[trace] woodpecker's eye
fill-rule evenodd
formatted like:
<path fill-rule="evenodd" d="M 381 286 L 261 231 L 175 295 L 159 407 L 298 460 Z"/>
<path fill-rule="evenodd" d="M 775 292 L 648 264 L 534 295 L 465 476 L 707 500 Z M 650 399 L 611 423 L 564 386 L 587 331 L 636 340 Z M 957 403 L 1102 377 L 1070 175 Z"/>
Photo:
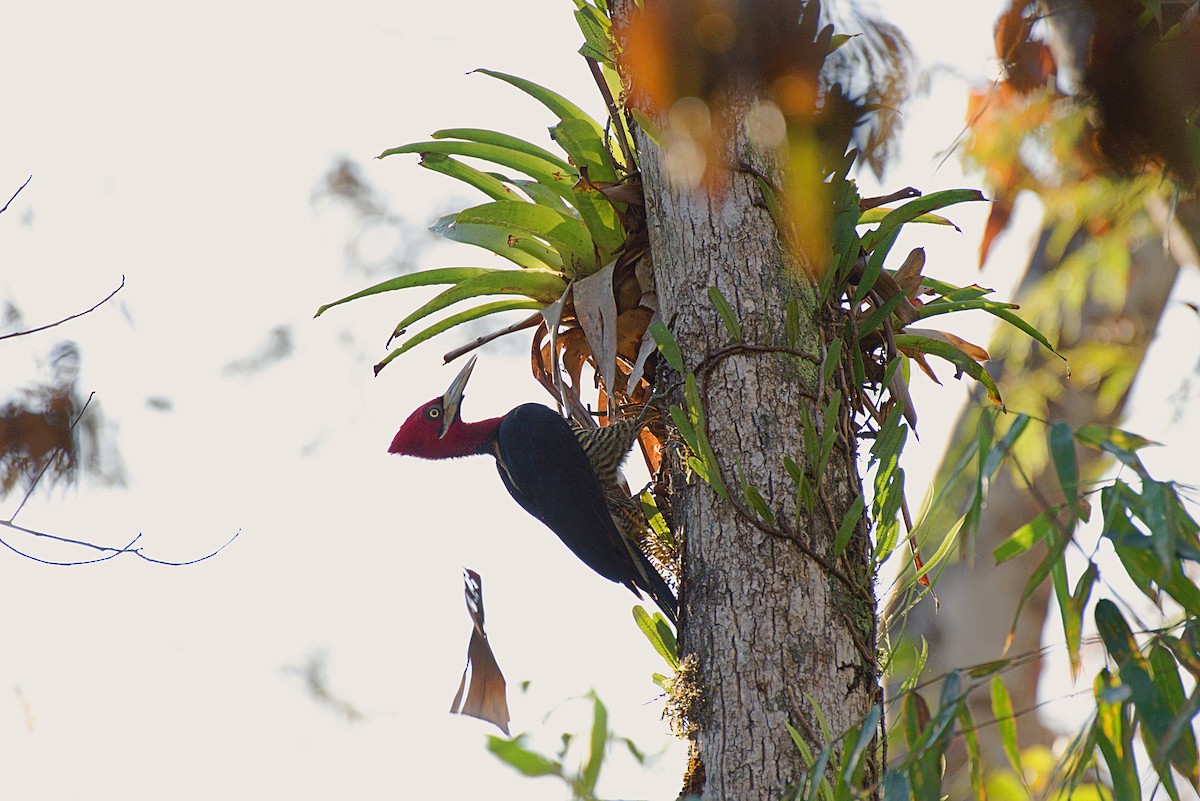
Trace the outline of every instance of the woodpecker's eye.
<path fill-rule="evenodd" d="M 441 416 L 442 410 L 438 407 L 435 406 L 430 408 L 427 413 L 428 418 L 432 420 L 436 420 Z"/>

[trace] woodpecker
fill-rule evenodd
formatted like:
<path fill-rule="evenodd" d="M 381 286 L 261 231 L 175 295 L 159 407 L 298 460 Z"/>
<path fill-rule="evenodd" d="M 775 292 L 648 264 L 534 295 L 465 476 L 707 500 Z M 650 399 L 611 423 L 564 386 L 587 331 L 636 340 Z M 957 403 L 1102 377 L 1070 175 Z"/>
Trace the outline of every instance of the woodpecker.
<path fill-rule="evenodd" d="M 640 417 L 628 416 L 614 420 L 607 425 L 596 428 L 573 427 L 573 431 L 588 457 L 604 492 L 607 507 L 618 529 L 628 542 L 645 554 L 670 585 L 676 586 L 678 570 L 675 548 L 650 528 L 640 500 L 632 496 L 627 483 L 619 471 L 648 421 Z"/>
<path fill-rule="evenodd" d="M 461 420 L 460 410 L 465 388 L 477 359 L 472 357 L 444 394 L 418 407 L 401 426 L 388 449 L 390 453 L 429 459 L 443 459 L 489 454 L 495 458 L 499 475 L 512 497 L 529 513 L 543 522 L 588 566 L 603 577 L 628 587 L 636 596 L 649 595 L 672 623 L 677 623 L 677 601 L 669 585 L 635 543 L 623 536 L 607 506 L 605 486 L 573 430 L 562 416 L 540 403 L 521 404 L 502 416 L 471 423 Z M 623 454 L 612 463 L 613 485 Z M 598 451 L 608 440 L 597 436 L 594 445 Z"/>

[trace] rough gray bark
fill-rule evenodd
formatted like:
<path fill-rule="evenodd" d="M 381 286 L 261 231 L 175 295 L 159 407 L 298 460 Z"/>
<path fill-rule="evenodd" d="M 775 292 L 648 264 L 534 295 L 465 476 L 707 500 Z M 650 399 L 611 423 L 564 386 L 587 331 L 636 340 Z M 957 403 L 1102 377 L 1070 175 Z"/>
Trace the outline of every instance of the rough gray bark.
<path fill-rule="evenodd" d="M 794 526 L 799 542 L 765 530 L 695 477 L 676 486 L 671 499 L 674 524 L 685 539 L 681 651 L 692 660 L 688 678 L 694 700 L 686 710 L 704 777 L 703 799 L 777 799 L 802 779 L 804 764 L 784 724 L 792 724 L 816 750 L 824 744 L 812 703 L 819 706 L 836 737 L 860 721 L 877 699 L 874 639 L 875 612 L 864 541 L 855 543 L 837 570 L 860 586 L 852 589 L 804 553 L 827 555 L 839 522 L 860 489 L 854 458 L 842 441 L 820 488 L 829 508 Z M 748 345 L 784 346 L 785 309 L 789 300 L 798 297 L 804 333 L 797 348 L 819 358 L 822 348 L 821 318 L 813 287 L 780 246 L 774 222 L 761 203 L 753 176 L 739 172 L 725 173 L 712 193 L 680 187 L 665 173 L 660 151 L 643 137 L 639 148 L 660 311 L 682 348 L 687 369 L 696 371 L 708 421 L 707 430 L 731 495 L 741 497 L 740 477 L 760 490 L 777 516 L 795 520 L 795 488 L 781 461 L 786 453 L 803 465 L 801 406 L 812 409 L 819 390 L 815 360 L 779 352 L 741 351 L 711 358 L 732 342 L 707 293 L 715 285 L 734 308 Z M 746 150 L 742 135 L 729 144 L 729 163 Z M 685 781 L 685 792 L 698 790 L 698 774 Z"/>

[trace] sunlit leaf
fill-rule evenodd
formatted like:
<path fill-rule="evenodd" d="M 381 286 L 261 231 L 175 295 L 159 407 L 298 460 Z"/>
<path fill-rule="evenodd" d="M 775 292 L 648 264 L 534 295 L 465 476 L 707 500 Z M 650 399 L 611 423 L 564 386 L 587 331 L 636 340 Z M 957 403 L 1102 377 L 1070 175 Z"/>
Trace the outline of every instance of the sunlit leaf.
<path fill-rule="evenodd" d="M 570 277 L 581 277 L 591 274 L 597 268 L 596 257 L 591 237 L 586 227 L 580 220 L 542 205 L 517 201 L 497 201 L 463 210 L 455 217 L 458 224 L 485 224 L 509 229 L 515 234 L 533 235 L 551 246 L 563 257 L 565 270 Z"/>
<path fill-rule="evenodd" d="M 460 267 L 462 268 L 440 268 L 421 271 L 389 279 L 330 303 L 320 306 L 314 316 L 318 317 L 331 308 L 358 299 L 381 293 L 419 286 L 457 284 L 472 278 L 493 272 L 489 269 L 483 268 Z"/>
<path fill-rule="evenodd" d="M 555 250 L 532 236 L 515 234 L 508 226 L 491 225 L 461 224 L 456 221 L 457 213 L 438 218 L 428 229 L 437 235 L 452 241 L 477 246 L 503 257 L 523 268 L 559 271 L 563 266 L 563 259 Z"/>
<path fill-rule="evenodd" d="M 436 131 L 431 136 L 434 140 L 457 139 L 493 145 L 529 155 L 553 164 L 566 173 L 576 173 L 578 170 L 560 156 L 538 145 L 508 134 L 485 129 L 473 128 L 450 128 Z"/>
<path fill-rule="evenodd" d="M 474 71 L 499 79 L 522 90 L 540 102 L 553 112 L 560 120 L 573 119 L 582 120 L 589 123 L 598 137 L 603 137 L 603 129 L 598 123 L 579 107 L 558 93 L 530 81 L 508 74 L 486 69 L 479 69 Z"/>
<path fill-rule="evenodd" d="M 488 295 L 520 295 L 543 304 L 552 303 L 561 296 L 567 285 L 565 280 L 557 274 L 534 270 L 492 270 L 467 279 L 440 293 L 404 318 L 397 325 L 393 336 L 400 336 L 408 326 L 431 314 L 463 300 Z"/>

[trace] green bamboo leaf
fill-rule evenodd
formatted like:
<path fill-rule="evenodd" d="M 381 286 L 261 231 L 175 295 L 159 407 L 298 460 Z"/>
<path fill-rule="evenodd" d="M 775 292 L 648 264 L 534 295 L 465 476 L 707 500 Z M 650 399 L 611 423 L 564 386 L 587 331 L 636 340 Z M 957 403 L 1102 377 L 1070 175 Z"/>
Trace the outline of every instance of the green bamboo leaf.
<path fill-rule="evenodd" d="M 982 385 L 987 392 L 989 399 L 1003 410 L 1004 404 L 994 380 L 981 365 L 965 353 L 952 344 L 928 337 L 910 334 L 896 334 L 895 338 L 896 346 L 902 350 L 911 350 L 938 356 L 954 364 L 960 374 L 965 372 Z"/>
<path fill-rule="evenodd" d="M 456 224 L 482 224 L 508 228 L 512 231 L 534 236 L 544 241 L 556 250 L 564 261 L 564 271 L 571 277 L 581 277 L 592 274 L 597 268 L 596 255 L 591 237 L 586 227 L 580 220 L 543 205 L 518 201 L 497 201 L 463 210 L 456 216 Z"/>
<path fill-rule="evenodd" d="M 1200 779 L 1200 762 L 1195 735 L 1191 725 L 1195 715 L 1200 709 L 1200 701 L 1188 701 L 1179 672 L 1179 668 L 1171 651 L 1164 646 L 1156 644 L 1150 651 L 1149 660 L 1157 693 L 1162 698 L 1171 717 L 1161 739 L 1147 742 L 1147 748 L 1157 748 L 1157 754 L 1152 753 L 1152 759 L 1157 766 L 1169 763 L 1195 786 Z"/>
<path fill-rule="evenodd" d="M 389 279 L 365 289 L 319 307 L 313 317 L 318 317 L 331 308 L 358 299 L 385 292 L 420 286 L 454 284 L 492 272 L 489 268 L 441 268 L 426 270 Z"/>
<path fill-rule="evenodd" d="M 1149 475 L 1136 452 L 1142 448 L 1161 444 L 1120 429 L 1096 424 L 1085 424 L 1074 433 L 1077 441 L 1086 446 L 1112 455 L 1124 464 L 1132 469 L 1145 480 L 1150 480 Z"/>
<path fill-rule="evenodd" d="M 1127 689 L 1106 669 L 1102 669 L 1094 681 L 1094 691 L 1097 703 L 1096 719 L 1093 729 L 1096 734 L 1096 740 L 1112 783 L 1115 798 L 1136 800 L 1141 798 L 1140 780 L 1132 745 L 1133 733 L 1120 692 Z"/>
<path fill-rule="evenodd" d="M 931 211 L 960 203 L 987 200 L 977 189 L 955 189 L 935 192 L 914 199 L 889 212 L 881 221 L 878 228 L 872 230 L 863 235 L 863 247 L 869 251 L 872 247 L 893 230 Z"/>
<path fill-rule="evenodd" d="M 860 727 L 849 751 L 843 754 L 843 764 L 841 774 L 842 783 L 848 786 L 856 786 L 865 768 L 863 757 L 875 737 L 882 711 L 880 704 L 874 704 L 865 717 Z"/>
<path fill-rule="evenodd" d="M 454 155 L 485 160 L 523 173 L 552 189 L 561 197 L 570 201 L 572 187 L 578 179 L 578 174 L 573 170 L 564 169 L 560 166 L 539 156 L 501 146 L 478 142 L 451 140 L 440 140 L 408 144 L 383 151 L 377 158 L 403 154 L 433 154 Z"/>
<path fill-rule="evenodd" d="M 959 707 L 958 716 L 960 725 L 967 754 L 972 790 L 976 799 L 986 799 L 987 795 L 984 785 L 984 768 L 976 726 L 968 704 L 963 704 Z"/>
<path fill-rule="evenodd" d="M 670 367 L 676 372 L 682 374 L 684 370 L 682 353 L 676 340 L 663 322 L 659 320 L 652 324 L 648 329 L 657 347 Z"/>
<path fill-rule="evenodd" d="M 1070 512 L 1074 515 L 1076 510 L 1079 478 L 1078 468 L 1074 446 L 1074 437 L 1070 426 L 1060 421 L 1052 426 L 1049 436 L 1049 442 L 1052 459 Z"/>
<path fill-rule="evenodd" d="M 1025 772 L 1023 767 L 1018 742 L 1016 720 L 1009 692 L 1001 676 L 996 674 L 991 681 L 991 703 L 993 715 L 996 720 L 1003 750 L 1014 772 L 1024 781 Z"/>
<path fill-rule="evenodd" d="M 838 414 L 840 409 L 841 395 L 841 390 L 837 389 L 833 393 L 825 409 L 823 416 L 823 428 L 815 473 L 819 484 L 824 476 L 824 471 L 837 438 L 838 430 Z"/>
<path fill-rule="evenodd" d="M 434 132 L 430 137 L 436 140 L 455 139 L 484 143 L 533 156 L 556 166 L 565 173 L 577 173 L 577 169 L 557 154 L 535 144 L 514 136 L 490 130 L 474 128 L 448 128 Z"/>
<path fill-rule="evenodd" d="M 805 801 L 816 801 L 819 795 L 824 801 L 833 801 L 833 792 L 825 775 L 832 753 L 830 745 L 826 744 L 818 754 L 807 778 L 808 790 Z"/>
<path fill-rule="evenodd" d="M 1064 552 L 1071 541 L 1071 537 L 1062 535 L 1051 519 L 1051 525 L 1047 526 L 1044 531 L 1048 549 L 1048 553 L 1035 569 L 1026 584 L 1018 603 L 1009 632 L 1009 638 L 1011 639 L 1021 612 L 1033 593 L 1061 561 Z"/>
<path fill-rule="evenodd" d="M 521 295 L 545 305 L 558 299 L 566 289 L 567 282 L 557 274 L 534 270 L 493 270 L 465 280 L 439 294 L 401 320 L 393 333 L 393 337 L 400 336 L 408 326 L 431 314 L 463 300 L 488 295 Z"/>
<path fill-rule="evenodd" d="M 708 291 L 709 298 L 716 309 L 732 339 L 736 342 L 742 342 L 743 340 L 741 328 L 733 309 L 716 286 L 711 286 Z"/>
<path fill-rule="evenodd" d="M 478 189 L 496 200 L 517 200 L 521 198 L 514 189 L 494 176 L 484 172 L 444 154 L 428 153 L 422 155 L 419 164 L 423 167 L 452 177 Z"/>
<path fill-rule="evenodd" d="M 599 137 L 603 138 L 603 128 L 591 117 L 579 107 L 558 93 L 530 81 L 511 75 L 486 69 L 479 69 L 475 71 L 498 79 L 516 87 L 533 97 L 544 105 L 561 120 L 572 119 L 578 119 L 589 123 Z"/>
<path fill-rule="evenodd" d="M 1025 553 L 1038 543 L 1044 541 L 1054 530 L 1053 514 L 1050 510 L 1041 513 L 1028 523 L 1020 527 L 993 550 L 994 564 L 999 565 Z"/>
<path fill-rule="evenodd" d="M 1010 424 L 1004 436 L 995 444 L 991 448 L 984 462 L 983 469 L 985 477 L 992 478 L 1001 465 L 1003 460 L 1011 451 L 1016 442 L 1027 428 L 1030 419 L 1028 415 L 1022 413 L 1016 415 Z"/>
<path fill-rule="evenodd" d="M 637 625 L 654 648 L 657 653 L 666 661 L 673 671 L 677 671 L 679 667 L 679 662 L 676 639 L 664 617 L 656 611 L 652 617 L 643 606 L 638 605 L 633 607 L 633 616 Z"/>
<path fill-rule="evenodd" d="M 561 271 L 563 264 L 562 257 L 554 250 L 532 236 L 514 234 L 510 228 L 494 225 L 483 225 L 461 224 L 456 221 L 457 214 L 451 214 L 440 218 L 428 228 L 431 232 L 448 240 L 479 247 L 505 258 L 522 268 L 556 271 Z"/>
<path fill-rule="evenodd" d="M 1080 576 L 1061 613 L 1073 679 L 1077 678 L 1082 665 L 1081 658 L 1082 632 L 1083 618 L 1094 584 L 1098 577 L 1098 572 L 1094 564 L 1090 563 Z"/>
<path fill-rule="evenodd" d="M 883 801 L 912 801 L 913 793 L 906 775 L 900 769 L 887 769 L 883 778 Z"/>
<path fill-rule="evenodd" d="M 551 775 L 562 775 L 562 765 L 557 762 L 524 747 L 524 735 L 509 739 L 489 735 L 487 745 L 488 750 L 500 759 L 524 775 L 531 777 Z"/>

